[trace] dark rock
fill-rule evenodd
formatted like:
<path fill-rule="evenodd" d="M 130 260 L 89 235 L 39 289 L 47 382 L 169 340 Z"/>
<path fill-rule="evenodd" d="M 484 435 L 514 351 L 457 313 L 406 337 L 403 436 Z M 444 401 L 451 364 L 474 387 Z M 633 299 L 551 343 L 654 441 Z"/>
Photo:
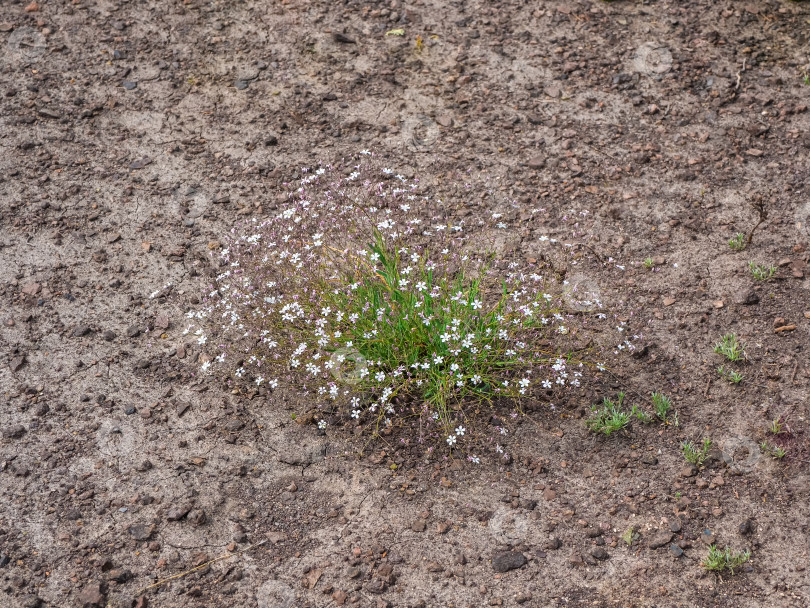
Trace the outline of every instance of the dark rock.
<path fill-rule="evenodd" d="M 652 536 L 648 542 L 649 548 L 653 549 L 657 549 L 671 542 L 674 536 L 674 534 L 670 531 L 666 531 L 662 530 L 657 532 Z"/>
<path fill-rule="evenodd" d="M 337 96 L 336 94 L 332 92 L 328 92 L 322 96 L 323 101 L 333 101 L 337 100 Z"/>
<path fill-rule="evenodd" d="M 126 528 L 132 538 L 138 541 L 145 541 L 149 540 L 154 532 L 154 525 L 134 524 Z"/>
<path fill-rule="evenodd" d="M 530 511 L 535 509 L 537 505 L 537 501 L 529 499 L 520 499 L 519 504 L 521 508 Z"/>
<path fill-rule="evenodd" d="M 492 566 L 494 571 L 501 573 L 510 571 L 524 566 L 527 562 L 527 558 L 522 553 L 513 551 L 507 551 L 495 555 L 492 559 Z"/>
<path fill-rule="evenodd" d="M 670 523 L 670 530 L 674 533 L 678 533 L 680 532 L 682 528 L 680 520 L 676 519 L 673 519 Z"/>
<path fill-rule="evenodd" d="M 116 335 L 113 331 L 109 330 L 105 330 L 102 335 L 103 339 L 106 341 L 111 341 L 115 339 Z"/>
<path fill-rule="evenodd" d="M 569 559 L 569 564 L 575 567 L 582 567 L 586 564 L 581 554 L 576 550 Z"/>
<path fill-rule="evenodd" d="M 108 576 L 107 574 L 109 580 L 112 580 L 118 583 L 124 583 L 133 578 L 133 574 L 129 570 L 119 569 L 114 569 L 109 571 Z"/>
<path fill-rule="evenodd" d="M 596 559 L 602 561 L 606 560 L 610 557 L 606 550 L 602 547 L 597 546 L 591 550 L 590 554 Z"/>
<path fill-rule="evenodd" d="M 168 521 L 176 521 L 181 519 L 187 515 L 191 510 L 191 505 L 175 505 L 169 509 L 166 516 Z"/>
<path fill-rule="evenodd" d="M 26 359 L 24 355 L 15 357 L 10 361 L 9 366 L 12 372 L 18 372 L 23 367 L 26 362 Z"/>
<path fill-rule="evenodd" d="M 244 80 L 236 80 L 234 84 L 234 87 L 238 90 L 243 90 L 247 89 L 249 85 L 248 81 Z"/>
<path fill-rule="evenodd" d="M 22 425 L 19 424 L 6 427 L 2 430 L 2 436 L 6 439 L 20 439 L 26 432 L 26 428 Z"/>
<path fill-rule="evenodd" d="M 0 553 L 0 568 L 3 568 L 10 563 L 10 558 L 7 554 Z"/>
<path fill-rule="evenodd" d="M 133 90 L 137 88 L 138 84 L 137 82 L 133 81 L 123 81 L 122 85 L 125 90 Z"/>
<path fill-rule="evenodd" d="M 232 419 L 225 423 L 224 427 L 227 431 L 232 432 L 236 432 L 244 427 L 244 423 L 240 420 L 236 419 Z"/>
<path fill-rule="evenodd" d="M 645 454 L 641 459 L 642 464 L 649 466 L 654 466 L 658 464 L 658 460 L 656 456 L 651 454 Z"/>
<path fill-rule="evenodd" d="M 561 539 L 553 537 L 544 543 L 543 548 L 547 550 L 555 550 L 559 549 L 562 545 Z"/>
<path fill-rule="evenodd" d="M 21 598 L 21 602 L 20 606 L 23 608 L 40 608 L 43 606 L 43 602 L 41 598 L 34 594 L 27 594 Z"/>
<path fill-rule="evenodd" d="M 738 530 L 740 535 L 746 535 L 750 534 L 755 531 L 756 525 L 754 521 L 749 518 L 740 523 Z"/>
<path fill-rule="evenodd" d="M 683 549 L 676 544 L 670 544 L 669 548 L 670 553 L 676 558 L 677 558 L 681 557 L 684 553 Z"/>
<path fill-rule="evenodd" d="M 333 32 L 332 37 L 335 42 L 349 44 L 355 44 L 355 40 L 349 37 L 342 33 L 338 32 Z"/>
<path fill-rule="evenodd" d="M 375 594 L 381 594 L 385 591 L 387 587 L 383 580 L 378 579 L 374 579 L 365 585 L 364 584 L 364 589 L 370 593 Z"/>
<path fill-rule="evenodd" d="M 138 170 L 143 168 L 147 166 L 153 162 L 150 157 L 142 157 L 144 158 L 137 159 L 130 164 L 129 168 L 133 170 Z"/>
<path fill-rule="evenodd" d="M 126 335 L 131 338 L 134 338 L 141 334 L 141 329 L 134 325 L 129 327 L 128 327 L 126 331 Z"/>
<path fill-rule="evenodd" d="M 84 325 L 80 325 L 75 328 L 72 333 L 72 337 L 82 337 L 88 335 L 91 331 L 90 327 Z"/>
<path fill-rule="evenodd" d="M 346 576 L 350 579 L 358 578 L 361 574 L 361 570 L 357 567 L 350 567 L 346 572 Z"/>

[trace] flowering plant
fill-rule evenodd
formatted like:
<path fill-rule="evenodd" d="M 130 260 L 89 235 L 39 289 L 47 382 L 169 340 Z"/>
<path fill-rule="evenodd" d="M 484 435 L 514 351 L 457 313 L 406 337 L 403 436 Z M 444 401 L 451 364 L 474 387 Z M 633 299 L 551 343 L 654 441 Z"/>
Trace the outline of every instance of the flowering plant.
<path fill-rule="evenodd" d="M 518 266 L 472 247 L 462 224 L 443 221 L 431 209 L 442 203 L 421 192 L 418 183 L 377 165 L 369 158 L 341 173 L 339 168 L 323 167 L 306 174 L 285 205 L 266 221 L 251 220 L 243 231 L 233 230 L 227 248 L 220 252 L 220 268 L 202 309 L 188 315 L 205 324 L 195 331 L 201 344 L 215 337 L 220 353 L 202 364 L 205 372 L 218 363 L 229 382 L 251 382 L 274 390 L 284 385 L 318 397 L 322 429 L 331 415 L 372 421 L 376 431 L 414 419 L 453 448 L 462 441 L 471 412 L 502 399 L 519 399 L 554 388 L 580 385 L 581 367 L 562 345 L 570 331 L 558 299 L 545 290 L 553 280 L 519 271 Z"/>

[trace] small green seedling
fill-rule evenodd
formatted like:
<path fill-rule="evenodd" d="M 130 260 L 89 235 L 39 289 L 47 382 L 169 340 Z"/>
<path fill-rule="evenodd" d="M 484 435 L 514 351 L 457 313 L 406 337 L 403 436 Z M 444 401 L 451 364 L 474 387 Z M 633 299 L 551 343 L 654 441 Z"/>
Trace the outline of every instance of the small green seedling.
<path fill-rule="evenodd" d="M 765 266 L 757 264 L 749 260 L 749 268 L 753 276 L 757 280 L 762 281 L 767 280 L 774 276 L 776 272 L 776 267 L 772 266 Z"/>
<path fill-rule="evenodd" d="M 634 539 L 634 529 L 631 525 L 622 535 L 621 538 L 628 546 L 631 545 Z"/>
<path fill-rule="evenodd" d="M 728 570 L 733 576 L 735 568 L 736 570 L 750 559 L 750 551 L 734 551 L 727 547 L 723 550 L 718 549 L 715 545 L 711 545 L 707 557 L 702 561 L 701 565 L 705 570 L 715 572 L 722 572 Z"/>
<path fill-rule="evenodd" d="M 772 420 L 770 424 L 768 429 L 771 434 L 777 435 L 782 433 L 784 429 L 784 424 L 781 420 L 781 418 L 777 418 Z"/>
<path fill-rule="evenodd" d="M 648 424 L 652 422 L 653 418 L 651 415 L 645 412 L 634 405 L 631 410 L 630 416 L 635 416 L 638 420 L 644 424 Z"/>
<path fill-rule="evenodd" d="M 719 342 L 714 347 L 714 352 L 725 356 L 729 361 L 736 362 L 745 359 L 745 355 L 744 348 L 742 344 L 734 333 L 730 333 L 723 336 Z"/>
<path fill-rule="evenodd" d="M 587 428 L 593 432 L 607 435 L 625 428 L 630 423 L 630 416 L 621 409 L 622 404 L 625 394 L 620 391 L 618 398 L 615 402 L 605 397 L 601 406 L 595 405 L 591 407 L 592 414 L 586 421 Z"/>
<path fill-rule="evenodd" d="M 669 413 L 672 407 L 670 398 L 661 393 L 653 392 L 652 395 L 653 406 L 657 417 L 663 422 L 668 422 L 669 418 Z"/>
<path fill-rule="evenodd" d="M 710 439 L 706 438 L 703 442 L 702 447 L 698 448 L 692 441 L 682 443 L 681 448 L 686 461 L 696 466 L 701 466 L 705 461 L 708 456 L 709 450 L 712 444 Z"/>
<path fill-rule="evenodd" d="M 726 369 L 725 366 L 720 366 L 717 370 L 718 374 L 724 379 L 729 382 L 735 384 L 739 384 L 743 379 L 743 375 L 735 370 L 730 369 Z"/>
<path fill-rule="evenodd" d="M 654 264 L 654 262 L 652 258 L 651 257 L 647 257 L 643 262 L 644 267 L 649 270 L 653 268 Z"/>
<path fill-rule="evenodd" d="M 806 73 L 804 73 L 803 79 L 803 83 L 806 85 L 810 86 L 810 74 Z"/>
<path fill-rule="evenodd" d="M 741 251 L 746 248 L 745 235 L 741 233 L 738 233 L 728 241 L 728 244 L 731 249 L 735 251 Z"/>
<path fill-rule="evenodd" d="M 786 455 L 787 451 L 779 446 L 776 446 L 768 443 L 767 439 L 760 444 L 760 448 L 762 452 L 768 455 L 777 460 L 781 460 Z"/>

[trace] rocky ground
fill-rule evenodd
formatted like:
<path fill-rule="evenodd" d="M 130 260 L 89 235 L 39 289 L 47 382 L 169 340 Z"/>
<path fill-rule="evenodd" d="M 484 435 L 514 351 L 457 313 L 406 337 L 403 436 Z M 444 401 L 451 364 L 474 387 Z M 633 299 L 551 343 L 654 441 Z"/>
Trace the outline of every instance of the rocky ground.
<path fill-rule="evenodd" d="M 5 607 L 436 606 L 805 606 L 809 603 L 808 407 L 810 323 L 810 112 L 810 7 L 807 2 L 464 1 L 157 2 L 6 1 L 0 9 L 0 356 L 0 604 Z M 502 211 L 512 231 L 501 247 L 524 258 L 550 256 L 539 236 L 577 239 L 584 255 L 556 260 L 599 292 L 614 327 L 594 337 L 608 358 L 610 372 L 553 410 L 541 407 L 516 423 L 506 462 L 493 452 L 478 465 L 451 458 L 429 458 L 384 442 L 365 446 L 351 428 L 318 429 L 290 421 L 308 405 L 266 394 L 231 394 L 198 373 L 201 347 L 182 333 L 220 240 L 239 220 L 270 214 L 281 198 L 281 183 L 320 161 L 332 161 L 366 147 L 441 193 L 451 173 L 484 172 L 500 185 L 480 206 L 448 192 L 447 213 L 459 217 Z M 652 389 L 672 395 L 680 425 L 633 425 L 631 432 L 603 438 L 588 433 L 583 421 L 589 405 L 621 389 L 642 405 Z M 747 344 L 738 387 L 718 377 L 714 342 L 733 331 Z M 706 574 L 699 565 L 712 543 L 752 551 L 751 560 L 733 576 Z M 680 442 L 711 437 L 715 446 L 702 469 L 685 464 Z M 782 461 L 766 457 L 757 447 L 765 439 L 788 450 Z M 769 280 L 754 280 L 748 261 L 777 267 Z M 738 231 L 751 243 L 737 253 L 727 243 Z M 778 417 L 786 432 L 768 436 L 768 423 Z"/>

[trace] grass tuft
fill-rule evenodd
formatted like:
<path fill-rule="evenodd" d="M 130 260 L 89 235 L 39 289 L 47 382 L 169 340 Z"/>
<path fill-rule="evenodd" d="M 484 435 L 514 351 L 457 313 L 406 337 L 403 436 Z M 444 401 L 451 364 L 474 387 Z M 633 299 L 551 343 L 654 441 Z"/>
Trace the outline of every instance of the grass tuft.
<path fill-rule="evenodd" d="M 728 571 L 733 575 L 735 569 L 738 569 L 750 559 L 750 551 L 735 551 L 727 547 L 722 550 L 718 549 L 715 545 L 711 545 L 708 554 L 700 564 L 706 570 L 712 572 L 721 572 Z"/>

